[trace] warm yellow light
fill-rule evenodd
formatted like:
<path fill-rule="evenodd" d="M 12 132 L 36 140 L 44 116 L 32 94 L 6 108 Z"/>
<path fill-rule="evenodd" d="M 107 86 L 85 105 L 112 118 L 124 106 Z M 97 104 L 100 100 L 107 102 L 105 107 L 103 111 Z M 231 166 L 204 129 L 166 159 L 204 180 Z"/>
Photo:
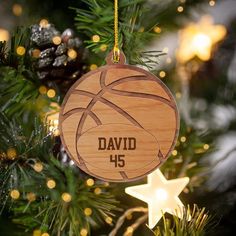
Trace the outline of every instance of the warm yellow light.
<path fill-rule="evenodd" d="M 160 27 L 156 26 L 155 26 L 153 30 L 154 30 L 155 33 L 161 33 L 162 29 Z"/>
<path fill-rule="evenodd" d="M 0 153 L 0 161 L 6 159 L 7 156 L 5 152 L 1 152 L 3 153 Z"/>
<path fill-rule="evenodd" d="M 90 70 L 94 70 L 97 69 L 97 65 L 95 64 L 91 64 L 90 66 Z"/>
<path fill-rule="evenodd" d="M 93 35 L 92 37 L 92 41 L 96 43 L 100 41 L 100 36 L 98 35 Z"/>
<path fill-rule="evenodd" d="M 39 93 L 42 94 L 46 94 L 47 92 L 47 88 L 46 87 L 42 85 L 42 86 L 39 87 Z"/>
<path fill-rule="evenodd" d="M 127 231 L 128 234 L 133 233 L 134 230 L 133 227 L 129 226 L 131 227 L 128 227 L 126 231 Z"/>
<path fill-rule="evenodd" d="M 87 186 L 93 186 L 94 184 L 94 180 L 90 178 L 86 181 Z"/>
<path fill-rule="evenodd" d="M 55 120 L 54 121 L 54 125 L 57 126 L 59 125 L 59 120 L 57 119 Z"/>
<path fill-rule="evenodd" d="M 110 186 L 109 182 L 104 182 L 104 186 L 106 187 Z"/>
<path fill-rule="evenodd" d="M 56 93 L 54 89 L 50 89 L 47 91 L 47 95 L 50 99 L 51 98 L 55 97 Z"/>
<path fill-rule="evenodd" d="M 56 121 L 59 121 L 57 120 L 53 120 L 55 121 L 51 123 L 49 127 L 49 131 L 53 133 L 54 136 L 58 136 L 59 135 L 58 124 L 57 126 Z"/>
<path fill-rule="evenodd" d="M 70 194 L 68 193 L 63 193 L 61 197 L 63 201 L 67 203 L 71 202 L 72 198 Z"/>
<path fill-rule="evenodd" d="M 180 200 L 178 196 L 188 183 L 189 179 L 188 177 L 170 180 L 166 180 L 165 178 L 159 169 L 157 169 L 148 176 L 147 184 L 130 187 L 126 188 L 125 191 L 126 193 L 147 203 L 148 205 L 148 220 L 150 228 L 154 228 L 157 223 L 162 217 L 163 213 L 167 212 L 181 218 L 183 217 L 183 209 L 184 205 Z"/>
<path fill-rule="evenodd" d="M 34 230 L 33 232 L 33 236 L 43 236 L 41 234 L 41 230 Z"/>
<path fill-rule="evenodd" d="M 88 233 L 87 229 L 83 228 L 82 230 L 81 228 L 80 235 L 83 236 L 87 236 L 88 234 Z"/>
<path fill-rule="evenodd" d="M 176 56 L 179 62 L 184 63 L 190 60 L 196 56 L 202 60 L 206 61 L 210 59 L 213 46 L 218 42 L 224 38 L 226 34 L 226 28 L 222 25 L 214 25 L 211 17 L 205 16 L 197 23 L 193 23 L 189 24 L 186 28 L 180 31 L 180 44 L 176 54 Z"/>
<path fill-rule="evenodd" d="M 9 160 L 13 160 L 16 159 L 17 155 L 16 149 L 14 148 L 9 148 L 7 151 L 7 157 Z"/>
<path fill-rule="evenodd" d="M 33 165 L 33 169 L 37 172 L 41 172 L 43 170 L 43 166 L 42 163 L 38 162 Z"/>
<path fill-rule="evenodd" d="M 44 233 L 40 236 L 51 236 L 47 233 Z"/>
<path fill-rule="evenodd" d="M 60 134 L 59 129 L 59 110 L 60 108 L 58 104 L 53 102 L 53 103 L 50 104 L 50 106 L 52 109 L 51 111 L 47 112 L 46 117 L 46 122 L 48 125 L 49 130 L 54 136 L 58 136 Z"/>
<path fill-rule="evenodd" d="M 40 27 L 44 28 L 48 27 L 49 23 L 47 19 L 44 19 L 40 20 L 40 24 L 39 22 Z"/>
<path fill-rule="evenodd" d="M 37 58 L 39 58 L 41 51 L 38 49 L 34 49 L 32 52 L 32 57 Z"/>
<path fill-rule="evenodd" d="M 26 50 L 23 46 L 19 46 L 16 48 L 16 52 L 19 56 L 23 56 L 25 54 Z"/>
<path fill-rule="evenodd" d="M 54 36 L 52 39 L 52 40 L 55 45 L 59 45 L 61 42 L 61 37 L 59 36 Z"/>
<path fill-rule="evenodd" d="M 11 198 L 15 200 L 19 199 L 20 195 L 20 192 L 16 189 L 12 189 L 14 190 L 11 190 L 10 194 Z"/>
<path fill-rule="evenodd" d="M 177 150 L 173 150 L 172 153 L 173 156 L 176 156 L 178 154 Z"/>
<path fill-rule="evenodd" d="M 164 78 L 166 76 L 166 72 L 164 71 L 160 71 L 159 76 L 161 77 L 159 78 Z"/>
<path fill-rule="evenodd" d="M 106 44 L 102 44 L 100 47 L 100 50 L 103 52 L 107 50 L 108 46 Z"/>
<path fill-rule="evenodd" d="M 132 214 L 128 214 L 126 217 L 127 220 L 131 220 L 133 218 Z"/>
<path fill-rule="evenodd" d="M 208 150 L 210 146 L 208 144 L 204 144 L 203 148 L 206 150 Z"/>
<path fill-rule="evenodd" d="M 9 39 L 9 32 L 6 30 L 2 28 L 0 28 L 0 41 L 8 41 Z"/>
<path fill-rule="evenodd" d="M 209 2 L 210 7 L 211 6 L 215 6 L 215 2 L 216 1 L 212 0 L 210 1 Z"/>
<path fill-rule="evenodd" d="M 143 26 L 139 28 L 141 29 L 138 30 L 138 32 L 142 32 L 140 33 L 144 32 L 145 28 Z"/>
<path fill-rule="evenodd" d="M 211 44 L 211 39 L 206 34 L 198 33 L 200 34 L 196 34 L 193 39 L 193 46 L 197 47 L 199 49 L 201 47 L 206 48 L 204 47 L 209 47 Z"/>
<path fill-rule="evenodd" d="M 107 224 L 112 224 L 112 220 L 113 221 L 111 217 L 106 217 L 105 220 Z"/>
<path fill-rule="evenodd" d="M 71 59 L 75 59 L 77 56 L 77 52 L 73 49 L 69 49 L 67 53 L 68 57 Z"/>
<path fill-rule="evenodd" d="M 186 137 L 184 136 L 183 135 L 180 139 L 181 142 L 185 142 L 186 141 Z"/>
<path fill-rule="evenodd" d="M 56 183 L 53 179 L 49 179 L 47 182 L 47 187 L 50 189 L 52 189 L 56 187 Z"/>
<path fill-rule="evenodd" d="M 60 133 L 59 129 L 57 129 L 53 131 L 53 135 L 55 136 L 59 136 L 60 134 Z"/>
<path fill-rule="evenodd" d="M 179 92 L 178 92 L 175 94 L 177 99 L 180 99 L 182 96 L 183 95 Z"/>
<path fill-rule="evenodd" d="M 90 208 L 85 208 L 84 211 L 84 213 L 86 216 L 90 216 L 92 213 L 92 209 Z"/>
<path fill-rule="evenodd" d="M 178 6 L 177 11 L 181 13 L 182 11 L 183 13 L 184 8 L 182 6 Z"/>
<path fill-rule="evenodd" d="M 192 42 L 193 47 L 195 47 L 195 50 L 197 55 L 201 55 L 201 59 L 205 61 L 209 60 L 211 55 L 209 50 L 207 49 L 211 48 L 212 44 L 212 42 L 209 36 L 205 34 L 201 33 L 199 33 L 195 35 Z"/>
<path fill-rule="evenodd" d="M 58 121 L 59 117 L 59 113 L 55 113 L 55 114 L 48 117 L 49 125 L 49 131 L 53 132 L 57 129 L 59 124 L 59 119 Z M 53 120 L 50 120 L 51 119 Z"/>
<path fill-rule="evenodd" d="M 156 195 L 156 199 L 159 201 L 166 201 L 168 197 L 168 194 L 166 190 L 161 188 L 160 188 L 158 189 L 157 189 L 155 193 Z"/>
<path fill-rule="evenodd" d="M 22 14 L 23 10 L 21 5 L 19 4 L 14 4 L 12 8 L 12 11 L 15 16 L 20 16 Z"/>
<path fill-rule="evenodd" d="M 35 193 L 31 192 L 26 194 L 28 195 L 26 196 L 28 201 L 31 202 L 35 201 L 36 200 L 36 196 Z"/>
<path fill-rule="evenodd" d="M 94 193 L 97 195 L 101 194 L 102 191 L 101 188 L 98 187 L 94 189 Z"/>

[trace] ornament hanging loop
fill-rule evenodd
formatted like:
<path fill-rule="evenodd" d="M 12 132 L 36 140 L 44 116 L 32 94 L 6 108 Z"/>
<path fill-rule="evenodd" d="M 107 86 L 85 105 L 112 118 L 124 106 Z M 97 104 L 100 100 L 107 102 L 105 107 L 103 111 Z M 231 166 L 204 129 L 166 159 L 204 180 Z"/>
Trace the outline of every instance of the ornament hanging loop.
<path fill-rule="evenodd" d="M 120 59 L 120 51 L 118 47 L 114 47 L 113 50 L 113 62 L 115 63 L 119 63 Z"/>
<path fill-rule="evenodd" d="M 122 65 L 126 63 L 126 58 L 122 50 L 121 52 L 119 49 L 119 59 L 116 63 L 114 60 L 114 52 L 112 49 L 108 55 L 107 55 L 106 59 L 106 63 L 109 65 L 119 64 Z"/>
<path fill-rule="evenodd" d="M 120 52 L 119 45 L 119 41 L 118 36 L 119 38 L 118 21 L 118 0 L 114 0 L 114 39 L 113 56 L 113 62 L 115 63 L 119 63 L 120 59 Z"/>

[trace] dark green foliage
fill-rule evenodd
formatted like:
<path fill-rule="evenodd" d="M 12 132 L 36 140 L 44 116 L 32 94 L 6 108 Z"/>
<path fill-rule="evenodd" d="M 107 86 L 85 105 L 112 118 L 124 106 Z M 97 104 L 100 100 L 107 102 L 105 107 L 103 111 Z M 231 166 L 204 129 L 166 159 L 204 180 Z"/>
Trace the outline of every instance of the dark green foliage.
<path fill-rule="evenodd" d="M 86 178 L 82 176 L 78 168 L 59 161 L 59 154 L 55 159 L 52 148 L 54 141 L 52 136 L 47 133 L 47 129 L 41 124 L 39 120 L 34 123 L 35 127 L 29 135 L 27 126 L 18 120 L 13 118 L 9 121 L 4 115 L 0 115 L 0 132 L 1 136 L 0 140 L 1 166 L 0 177 L 1 183 L 1 208 L 9 209 L 13 214 L 12 218 L 14 222 L 25 226 L 27 230 L 31 231 L 36 228 L 40 228 L 43 231 L 48 231 L 58 235 L 64 235 L 64 232 L 70 232 L 70 235 L 79 235 L 80 228 L 88 228 L 91 223 L 96 225 L 101 224 L 108 215 L 112 216 L 111 210 L 116 210 L 115 206 L 116 202 L 103 183 L 98 181 L 94 186 L 88 187 L 85 182 Z M 16 189 L 20 191 L 21 195 L 19 200 L 11 200 L 9 194 L 12 189 Z M 12 160 L 8 158 L 6 153 L 9 148 L 14 148 L 17 154 L 16 158 Z M 63 202 L 61 195 L 68 192 L 72 197 L 72 201 L 68 203 Z M 56 183 L 55 189 L 50 190 L 46 184 L 48 179 L 53 179 Z M 41 162 L 44 169 L 40 172 L 34 171 L 34 164 Z M 85 217 L 84 212 L 84 208 L 91 208 L 93 212 L 92 217 Z M 28 193 L 34 193 L 36 196 L 36 201 L 30 201 L 26 198 Z M 98 186 L 101 190 L 101 194 L 98 195 L 93 192 Z"/>
<path fill-rule="evenodd" d="M 97 227 L 105 222 L 106 216 L 113 216 L 113 212 L 116 208 L 117 202 L 104 183 L 96 180 L 94 185 L 90 187 L 86 185 L 87 176 L 82 173 L 77 167 L 69 165 L 68 161 L 66 162 L 62 161 L 60 148 L 56 147 L 58 141 L 49 130 L 44 118 L 46 113 L 52 110 L 51 103 L 57 101 L 58 95 L 54 98 L 49 98 L 45 95 L 39 93 L 40 82 L 37 78 L 34 68 L 34 60 L 29 55 L 29 35 L 24 30 L 17 30 L 16 35 L 12 39 L 11 47 L 7 50 L 5 43 L 1 43 L 0 88 L 0 184 L 0 209 L 8 212 L 14 223 L 21 225 L 27 231 L 31 232 L 35 229 L 39 229 L 43 232 L 49 232 L 53 235 L 80 235 L 80 229 L 85 228 L 89 231 L 90 226 Z M 20 198 L 14 201 L 10 196 L 10 192 L 15 189 L 20 192 Z M 23 56 L 16 55 L 16 48 L 23 45 L 27 52 Z M 61 197 L 63 193 L 69 193 L 72 198 L 71 202 L 65 203 Z M 53 179 L 56 183 L 56 187 L 50 190 L 46 184 L 49 179 Z M 84 208 L 92 208 L 92 216 L 87 218 L 84 214 Z M 39 172 L 35 171 L 34 166 L 37 163 L 41 163 L 44 169 Z M 8 153 L 12 148 L 17 155 L 13 158 L 9 157 Z M 36 199 L 32 201 L 27 197 L 29 193 L 35 194 Z M 100 195 L 94 192 L 95 188 L 101 188 Z"/>
<path fill-rule="evenodd" d="M 36 99 L 39 95 L 38 91 L 39 83 L 36 75 L 34 72 L 32 61 L 33 60 L 30 56 L 28 52 L 30 46 L 29 37 L 29 29 L 18 28 L 14 34 L 11 39 L 11 43 L 10 48 L 7 48 L 5 43 L 1 43 L 0 46 L 1 57 L 0 58 L 0 111 L 5 112 L 9 117 L 16 116 L 28 115 L 26 111 L 35 110 L 36 104 L 35 105 Z M 17 47 L 22 46 L 27 50 L 25 54 L 21 56 L 16 53 Z"/>
<path fill-rule="evenodd" d="M 208 148 L 212 145 L 209 145 L 208 141 L 208 134 L 203 132 L 198 131 L 193 127 L 187 126 L 182 120 L 180 128 L 181 127 L 179 134 L 179 138 L 175 147 L 176 153 L 169 158 L 161 168 L 161 169 L 170 179 L 178 177 L 182 177 L 187 176 L 190 178 L 190 182 L 187 187 L 192 191 L 197 187 L 199 187 L 204 181 L 206 177 L 203 173 L 207 171 L 207 168 L 200 163 L 202 157 L 205 153 L 209 153 L 211 151 L 211 147 L 209 151 Z"/>
<path fill-rule="evenodd" d="M 37 104 L 36 103 L 39 96 L 37 82 L 35 83 L 27 79 L 24 75 L 24 73 L 30 73 L 30 71 L 12 68 L 13 67 L 2 67 L 0 73 L 0 82 L 1 80 L 0 89 L 0 110 L 6 113 L 9 117 L 27 115 L 28 111 L 32 111 L 36 109 Z"/>
<path fill-rule="evenodd" d="M 145 50 L 145 46 L 153 39 L 155 35 L 152 30 L 156 23 L 152 24 L 155 20 L 148 25 L 144 24 L 147 20 L 147 14 L 148 10 L 147 5 L 144 0 L 132 0 L 134 1 L 121 0 L 119 3 L 119 41 L 120 47 L 125 53 L 127 60 L 130 64 L 137 64 L 146 65 L 153 64 L 153 62 L 157 63 L 157 60 L 149 61 L 154 58 L 158 58 L 162 52 L 155 51 L 144 54 L 145 59 L 142 61 L 143 51 Z M 112 50 L 114 43 L 113 23 L 114 19 L 113 6 L 113 1 L 106 0 L 104 1 L 88 0 L 90 1 L 84 1 L 88 6 L 88 10 L 80 9 L 75 9 L 77 15 L 75 18 L 77 30 L 83 33 L 89 38 L 96 34 L 100 36 L 100 40 L 97 44 L 91 40 L 86 41 L 89 49 L 90 47 L 93 52 L 97 53 L 101 52 L 101 46 L 105 44 L 107 47 L 107 52 Z"/>
<path fill-rule="evenodd" d="M 207 235 L 209 228 L 213 228 L 213 221 L 212 217 L 208 215 L 208 212 L 206 212 L 205 208 L 199 209 L 195 204 L 193 208 L 192 211 L 188 205 L 188 207 L 184 212 L 183 219 L 181 219 L 175 216 L 173 216 L 173 221 L 169 221 L 171 220 L 163 215 L 163 227 L 158 226 L 154 233 L 155 236 L 200 236 Z"/>
<path fill-rule="evenodd" d="M 165 29 L 171 28 L 175 28 L 180 26 L 175 19 L 184 16 L 189 15 L 190 6 L 197 5 L 200 7 L 200 3 L 204 2 L 203 0 L 193 1 L 186 1 L 184 12 L 179 15 L 177 13 L 177 7 L 182 4 L 174 0 L 166 2 L 158 1 L 132 0 L 133 1 L 121 0 L 119 2 L 119 41 L 120 47 L 124 52 L 129 64 L 139 64 L 145 66 L 150 69 L 158 64 L 158 57 L 164 54 L 158 49 L 154 51 L 144 53 L 147 47 L 153 39 L 157 37 L 157 34 L 152 30 L 156 26 L 165 26 Z M 72 8 L 76 11 L 75 24 L 78 31 L 85 35 L 88 40 L 86 41 L 87 47 L 97 54 L 101 53 L 101 57 L 104 59 L 105 55 L 101 51 L 101 46 L 105 44 L 107 47 L 106 54 L 113 49 L 114 41 L 114 33 L 113 28 L 114 14 L 113 9 L 114 1 L 108 0 L 101 1 L 93 0 L 87 0 L 89 1 L 82 0 L 87 5 L 86 8 L 80 9 Z M 91 37 L 96 34 L 100 36 L 100 41 L 97 43 L 92 41 Z"/>
<path fill-rule="evenodd" d="M 34 229 L 39 229 L 43 232 L 48 232 L 52 235 L 63 236 L 80 235 L 80 229 L 93 227 L 94 235 L 98 235 L 97 227 L 104 225 L 104 219 L 109 216 L 116 220 L 120 215 L 116 212 L 118 203 L 112 193 L 117 192 L 116 197 L 122 196 L 122 207 L 126 209 L 130 207 L 131 198 L 124 197 L 123 185 L 114 184 L 109 188 L 105 186 L 103 182 L 95 180 L 95 185 L 88 187 L 85 182 L 88 177 L 76 167 L 62 161 L 60 147 L 58 149 L 58 139 L 52 136 L 48 131 L 47 125 L 42 117 L 50 108 L 51 102 L 59 102 L 64 95 L 52 81 L 49 86 L 57 90 L 57 95 L 53 100 L 39 93 L 39 88 L 42 83 L 38 78 L 34 65 L 35 60 L 30 55 L 29 50 L 31 49 L 29 29 L 18 28 L 11 40 L 10 47 L 6 48 L 6 43 L 0 41 L 0 178 L 0 205 L 16 225 L 21 225 L 31 236 Z M 157 65 L 158 59 L 163 53 L 158 49 L 154 51 L 146 51 L 148 46 L 153 39 L 157 37 L 153 30 L 156 25 L 170 29 L 178 27 L 180 22 L 175 20 L 188 15 L 191 6 L 199 5 L 202 1 L 186 1 L 184 12 L 179 15 L 175 13 L 180 1 L 171 1 L 119 0 L 119 33 L 120 47 L 125 53 L 127 60 L 130 64 L 138 64 L 146 66 L 150 69 Z M 75 21 L 80 37 L 86 39 L 87 46 L 91 51 L 91 58 L 95 57 L 99 65 L 104 63 L 105 56 L 113 47 L 113 1 L 109 0 L 85 0 L 73 5 L 76 13 Z M 204 169 L 199 163 L 200 159 L 206 152 L 203 147 L 204 143 L 208 143 L 207 139 L 193 128 L 188 126 L 183 122 L 181 126 L 180 137 L 185 136 L 186 142 L 179 142 L 176 148 L 178 154 L 169 158 L 162 169 L 168 179 L 184 176 L 189 176 L 191 180 L 189 187 L 191 191 L 202 182 L 203 178 L 198 176 Z M 195 208 L 192 214 L 192 221 L 187 222 L 186 217 L 182 221 L 175 217 L 170 221 L 164 217 L 165 227 L 158 227 L 156 235 L 170 236 L 174 235 L 183 236 L 193 235 L 197 236 L 206 235 L 205 231 L 208 221 L 208 217 L 206 211 Z M 19 200 L 12 200 L 8 193 L 13 189 L 18 189 L 21 194 Z M 10 148 L 15 148 L 17 155 L 14 160 L 7 158 L 7 152 Z M 18 46 L 25 46 L 26 54 L 20 56 L 15 53 Z M 69 193 L 72 198 L 71 202 L 65 203 L 61 197 L 63 193 Z M 50 190 L 46 184 L 48 179 L 53 179 L 56 183 L 56 187 Z M 43 170 L 39 173 L 34 170 L 34 164 L 39 162 L 43 164 Z M 42 10 L 61 3 L 42 2 Z M 97 44 L 90 39 L 95 33 L 99 35 L 101 39 Z M 29 201 L 28 196 L 29 192 L 37 195 L 35 201 Z M 86 217 L 84 213 L 84 208 L 91 208 L 93 213 Z M 106 224 L 100 231 L 102 235 L 109 230 Z M 94 193 L 95 188 L 100 188 L 102 192 L 98 195 Z M 146 226 L 143 235 L 150 234 L 150 230 Z M 104 53 L 100 47 L 105 44 L 107 49 Z M 83 9 L 75 9 L 78 5 Z M 39 2 L 35 0 L 31 4 Z M 172 87 L 174 82 L 170 81 Z M 141 231 L 137 230 L 139 236 Z M 62 87 L 66 84 L 62 83 Z"/>

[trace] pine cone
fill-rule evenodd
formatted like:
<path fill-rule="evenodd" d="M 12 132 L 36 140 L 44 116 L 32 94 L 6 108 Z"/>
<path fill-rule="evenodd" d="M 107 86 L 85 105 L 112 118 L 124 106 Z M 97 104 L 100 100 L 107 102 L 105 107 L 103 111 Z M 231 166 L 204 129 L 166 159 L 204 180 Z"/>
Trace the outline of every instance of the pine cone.
<path fill-rule="evenodd" d="M 37 58 L 34 65 L 35 69 L 40 80 L 47 83 L 51 81 L 56 81 L 58 84 L 63 82 L 63 86 L 65 86 L 65 80 L 70 84 L 72 83 L 71 79 L 75 79 L 79 77 L 83 74 L 83 69 L 84 65 L 83 62 L 86 56 L 86 51 L 83 46 L 82 41 L 78 37 L 74 37 L 74 32 L 70 29 L 66 29 L 62 34 L 51 24 L 47 24 L 46 26 L 34 25 L 31 28 L 31 41 L 32 47 L 30 51 L 32 56 Z"/>

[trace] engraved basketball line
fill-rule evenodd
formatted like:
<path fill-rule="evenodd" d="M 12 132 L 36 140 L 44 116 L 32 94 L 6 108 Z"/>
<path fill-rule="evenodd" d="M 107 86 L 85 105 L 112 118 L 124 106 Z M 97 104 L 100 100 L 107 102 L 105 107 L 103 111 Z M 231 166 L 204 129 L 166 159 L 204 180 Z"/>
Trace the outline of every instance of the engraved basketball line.
<path fill-rule="evenodd" d="M 82 112 L 82 115 L 78 124 L 76 132 L 76 137 L 75 142 L 77 143 L 79 138 L 82 134 L 83 126 L 86 120 L 87 116 L 90 116 L 98 126 L 103 124 L 97 116 L 92 110 L 93 107 L 98 101 L 105 104 L 115 110 L 132 123 L 132 124 L 145 130 L 139 123 L 135 118 L 118 106 L 110 101 L 102 97 L 103 94 L 107 92 L 119 95 L 120 96 L 124 96 L 157 100 L 162 102 L 169 106 L 173 109 L 175 109 L 175 104 L 172 100 L 169 100 L 160 96 L 151 94 L 135 92 L 131 92 L 114 89 L 114 87 L 125 82 L 141 80 L 145 81 L 153 81 L 158 82 L 155 79 L 146 75 L 142 75 L 128 76 L 114 81 L 107 85 L 105 83 L 106 76 L 107 74 L 107 70 L 101 72 L 100 77 L 100 84 L 101 90 L 96 94 L 87 91 L 81 90 L 75 90 L 70 94 L 78 94 L 90 97 L 92 99 L 86 108 L 78 107 L 66 112 L 63 116 L 62 121 L 63 121 L 75 113 Z M 86 163 L 80 155 L 77 146 L 75 144 L 79 165 L 84 169 L 88 171 L 85 163 Z M 158 155 L 161 162 L 164 157 L 160 150 Z M 124 171 L 120 171 L 121 176 L 124 178 L 128 178 Z"/>

